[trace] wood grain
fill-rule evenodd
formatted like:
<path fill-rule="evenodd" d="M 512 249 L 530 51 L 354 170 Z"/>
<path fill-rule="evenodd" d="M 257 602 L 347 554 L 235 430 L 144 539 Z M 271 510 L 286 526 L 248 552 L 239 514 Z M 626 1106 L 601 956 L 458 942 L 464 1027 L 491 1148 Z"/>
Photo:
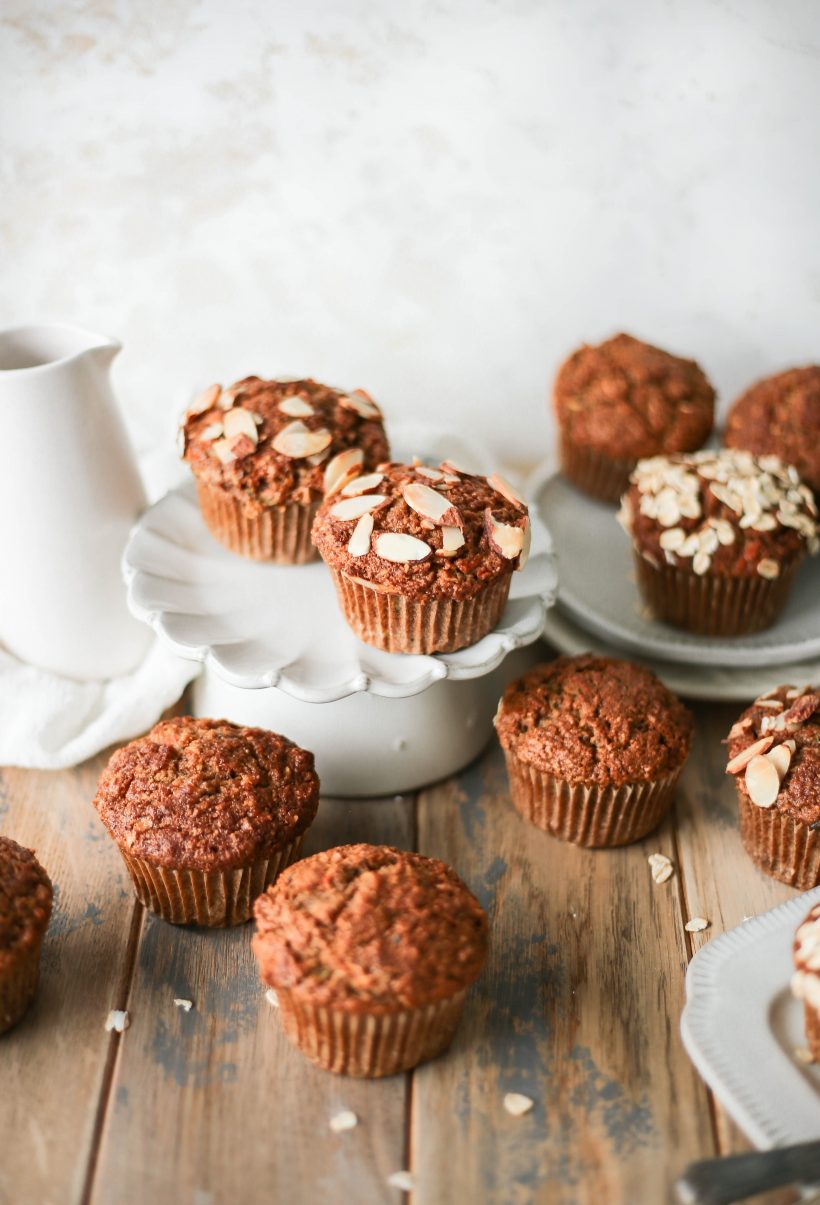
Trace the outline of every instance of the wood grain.
<path fill-rule="evenodd" d="M 75 770 L 57 774 L 9 769 L 0 770 L 0 832 L 34 849 L 55 885 L 55 908 L 44 944 L 41 983 L 34 1005 L 21 1023 L 0 1040 L 0 1132 L 3 1136 L 0 1163 L 0 1201 L 5 1205 L 61 1205 L 81 1199 L 87 1166 L 93 1154 L 99 1101 L 104 1099 L 117 1038 L 103 1028 L 110 1009 L 119 1006 L 129 978 L 129 932 L 136 909 L 116 850 L 108 838 L 91 804 L 104 755 Z"/>
<path fill-rule="evenodd" d="M 299 1204 L 398 1201 L 399 1193 L 386 1185 L 387 1176 L 405 1166 L 406 1076 L 370 1083 L 337 1077 L 310 1066 L 282 1035 L 275 1012 L 266 1000 L 250 948 L 252 925 L 226 931 L 180 930 L 148 916 L 141 936 L 136 971 L 129 999 L 131 1025 L 122 1042 L 91 1200 L 102 1205 L 185 1202 L 206 1205 L 238 1202 L 277 1201 Z M 305 852 L 365 839 L 410 847 L 413 836 L 412 798 L 359 803 L 323 801 Z M 336 1136 L 329 1128 L 329 1119 L 340 1109 L 352 1109 L 361 1120 L 355 1129 Z M 189 1014 L 173 1006 L 174 996 L 194 1001 Z"/>
<path fill-rule="evenodd" d="M 419 849 L 454 863 L 491 913 L 492 952 L 485 972 L 475 987 L 453 1051 L 416 1073 L 412 1105 L 412 1139 L 419 1205 L 461 1200 L 513 1205 L 536 1202 L 664 1201 L 672 1179 L 687 1161 L 714 1151 L 706 1092 L 683 1051 L 678 1032 L 686 955 L 677 878 L 659 886 L 653 883 L 647 862 L 648 852 L 674 853 L 671 823 L 646 841 L 619 851 L 585 851 L 556 841 L 519 818 L 509 803 L 502 757 L 496 746 L 459 783 L 423 792 L 418 804 Z M 533 1111 L 517 1120 L 503 1111 L 503 1096 L 511 1090 L 533 1098 Z"/>

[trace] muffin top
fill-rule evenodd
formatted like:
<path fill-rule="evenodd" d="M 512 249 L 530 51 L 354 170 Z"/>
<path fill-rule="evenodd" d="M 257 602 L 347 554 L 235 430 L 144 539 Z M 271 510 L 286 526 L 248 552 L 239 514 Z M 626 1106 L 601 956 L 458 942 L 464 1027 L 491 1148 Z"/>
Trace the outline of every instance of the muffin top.
<path fill-rule="evenodd" d="M 677 357 L 625 334 L 619 334 L 597 346 L 584 345 L 563 362 L 554 386 L 554 404 L 559 423 L 574 444 L 598 450 L 615 459 L 630 460 L 663 452 L 691 451 L 701 447 L 713 428 L 715 391 L 696 362 Z"/>
<path fill-rule="evenodd" d="M 791 982 L 793 994 L 798 998 L 808 1002 L 814 1009 L 820 1009 L 820 903 L 816 903 L 796 931 L 793 949 L 794 964 L 796 969 Z"/>
<path fill-rule="evenodd" d="M 327 564 L 353 578 L 369 582 L 387 592 L 415 598 L 428 596 L 461 600 L 473 597 L 489 584 L 523 566 L 529 549 L 530 529 L 527 506 L 508 483 L 494 474 L 489 479 L 470 474 L 445 461 L 437 469 L 418 463 L 411 464 L 381 463 L 375 473 L 358 475 L 325 500 L 314 521 L 311 538 Z"/>
<path fill-rule="evenodd" d="M 179 717 L 159 722 L 148 734 L 115 751 L 100 779 L 94 803 L 111 837 L 130 855 L 173 869 L 216 870 L 242 867 L 285 846 L 308 828 L 318 808 L 319 786 L 313 755 L 280 735 L 262 729 L 236 726 L 228 721 Z"/>
<path fill-rule="evenodd" d="M 249 513 L 291 502 L 306 505 L 324 496 L 326 475 L 339 453 L 346 453 L 345 459 L 372 468 L 390 455 L 381 413 L 374 401 L 362 390 L 345 393 L 311 380 L 263 380 L 252 375 L 223 390 L 217 384 L 204 391 L 186 416 L 181 429 L 183 455 L 200 483 L 219 488 L 240 499 Z"/>
<path fill-rule="evenodd" d="M 468 986 L 479 974 L 486 955 L 488 926 L 484 910 L 453 869 L 440 860 L 386 846 L 356 844 L 329 849 L 290 866 L 255 903 L 257 931 L 252 943 L 263 980 L 275 988 L 291 991 L 312 1002 L 352 1012 L 387 1013 L 424 1005 L 449 997 Z"/>
<path fill-rule="evenodd" d="M 517 758 L 566 782 L 617 785 L 657 779 L 681 767 L 689 753 L 693 721 L 687 709 L 648 669 L 634 663 L 586 654 L 572 657 L 563 656 L 538 667 L 506 687 L 494 723 L 502 746 Z"/>
<path fill-rule="evenodd" d="M 756 458 L 746 451 L 720 450 L 641 460 L 631 475 L 631 486 L 624 496 L 618 518 L 642 555 L 652 563 L 690 569 L 699 576 L 708 572 L 724 576 L 778 578 L 782 566 L 818 549 L 817 508 L 810 490 L 801 482 L 796 470 L 773 456 Z"/>
<path fill-rule="evenodd" d="M 9 838 L 0 835 L 0 972 L 15 959 L 39 943 L 48 924 L 52 909 L 53 889 L 49 878 L 32 851 L 25 848 Z"/>
<path fill-rule="evenodd" d="M 782 685 L 755 700 L 732 727 L 727 739 L 729 757 L 727 772 L 734 775 L 739 791 L 753 803 L 765 808 L 775 806 L 779 811 L 813 827 L 820 826 L 820 688 Z"/>
<path fill-rule="evenodd" d="M 820 494 L 820 366 L 810 365 L 776 374 L 754 384 L 734 402 L 727 416 L 724 440 L 727 446 L 744 449 L 759 455 L 776 454 L 786 463 L 795 467 L 807 485 Z"/>

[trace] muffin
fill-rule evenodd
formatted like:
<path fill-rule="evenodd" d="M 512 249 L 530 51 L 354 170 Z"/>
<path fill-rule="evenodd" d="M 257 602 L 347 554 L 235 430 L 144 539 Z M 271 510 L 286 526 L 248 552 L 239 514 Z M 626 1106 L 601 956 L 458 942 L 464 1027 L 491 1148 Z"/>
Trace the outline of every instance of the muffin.
<path fill-rule="evenodd" d="M 820 496 L 820 366 L 812 365 L 776 374 L 754 384 L 734 402 L 727 417 L 724 439 L 726 446 L 747 450 L 757 455 L 777 455 L 784 463 L 794 466 L 804 482 Z"/>
<path fill-rule="evenodd" d="M 115 751 L 100 779 L 94 803 L 107 830 L 118 846 L 141 904 L 171 923 L 219 927 L 243 923 L 250 918 L 252 902 L 298 854 L 303 838 L 318 811 L 319 787 L 313 756 L 282 736 L 262 729 L 236 726 L 228 721 L 179 717 L 159 722 L 148 734 Z"/>
<path fill-rule="evenodd" d="M 715 392 L 696 362 L 683 359 L 622 333 L 597 346 L 582 346 L 567 359 L 558 372 L 554 389 L 554 407 L 559 429 L 561 471 L 580 489 L 606 502 L 616 504 L 627 487 L 629 475 L 639 459 L 660 454 L 693 451 L 702 447 L 713 428 Z"/>
<path fill-rule="evenodd" d="M 5 1033 L 22 1018 L 34 997 L 38 983 L 42 942 L 52 911 L 53 888 L 48 876 L 32 851 L 25 849 L 9 838 L 0 836 L 0 1034 Z"/>
<path fill-rule="evenodd" d="M 796 931 L 793 949 L 795 971 L 791 983 L 793 995 L 803 1002 L 807 1043 L 814 1062 L 820 1062 L 820 903 L 816 903 Z"/>
<path fill-rule="evenodd" d="M 671 806 L 676 784 L 689 752 L 692 732 L 692 717 L 682 703 L 645 667 L 616 659 L 588 654 L 571 657 L 563 656 L 536 668 L 506 687 L 494 723 L 505 756 L 512 802 L 524 818 L 555 837 L 586 847 L 617 846 L 637 841 L 655 828 Z"/>
<path fill-rule="evenodd" d="M 756 699 L 733 726 L 727 739 L 729 757 L 727 772 L 735 777 L 739 808 L 740 833 L 746 851 L 764 872 L 803 891 L 820 884 L 820 698 L 820 688 L 783 685 Z"/>
<path fill-rule="evenodd" d="M 529 550 L 530 526 L 526 504 L 506 481 L 494 474 L 489 479 L 470 474 L 445 461 L 438 469 L 419 464 L 382 463 L 376 473 L 360 475 L 322 505 L 313 526 L 313 540 L 331 572 L 345 619 L 360 639 L 387 651 L 420 654 L 453 651 L 476 642 L 494 628 L 506 606 L 513 570 L 523 568 Z"/>
<path fill-rule="evenodd" d="M 634 470 L 618 518 L 632 540 L 638 586 L 655 618 L 705 636 L 731 636 L 754 633 L 771 625 L 782 610 L 797 571 L 807 552 L 814 553 L 818 550 L 817 510 L 811 491 L 802 484 L 796 470 L 772 456 L 756 458 L 747 452 L 725 450 L 643 460 Z"/>
<path fill-rule="evenodd" d="M 371 469 L 390 455 L 379 406 L 362 390 L 344 393 L 311 380 L 264 380 L 251 375 L 224 390 L 216 384 L 205 391 L 185 417 L 181 431 L 183 456 L 194 473 L 202 515 L 211 533 L 230 550 L 253 559 L 295 564 L 315 558 L 309 531 L 318 506 L 326 491 L 344 483 L 351 468 Z"/>
<path fill-rule="evenodd" d="M 331 849 L 307 858 L 287 870 L 255 904 L 256 934 L 252 943 L 263 981 L 275 989 L 285 1033 L 309 1060 L 328 1071 L 368 1078 L 397 1074 L 442 1053 L 449 1045 L 462 1012 L 466 990 L 480 972 L 486 956 L 488 924 L 484 910 L 456 873 L 440 860 L 385 846 L 358 844 Z"/>

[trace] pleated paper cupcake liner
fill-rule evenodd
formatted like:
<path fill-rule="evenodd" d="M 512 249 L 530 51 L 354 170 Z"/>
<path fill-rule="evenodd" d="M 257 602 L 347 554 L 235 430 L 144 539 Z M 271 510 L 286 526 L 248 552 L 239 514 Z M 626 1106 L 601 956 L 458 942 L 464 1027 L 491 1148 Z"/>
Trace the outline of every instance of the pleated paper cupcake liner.
<path fill-rule="evenodd" d="M 813 1058 L 815 1063 L 820 1063 L 820 1014 L 809 1002 L 804 1002 L 805 1029 L 808 1048 Z"/>
<path fill-rule="evenodd" d="M 682 767 L 657 780 L 622 785 L 572 784 L 539 770 L 504 750 L 512 802 L 525 819 L 559 839 L 588 848 L 625 845 L 639 840 L 657 827 L 671 806 Z"/>
<path fill-rule="evenodd" d="M 205 522 L 212 535 L 233 552 L 255 560 L 262 560 L 288 564 L 301 564 L 314 560 L 318 555 L 310 539 L 311 527 L 319 506 L 318 501 L 307 506 L 294 503 L 266 508 L 258 514 L 248 515 L 239 501 L 219 489 L 197 482 L 199 506 Z"/>
<path fill-rule="evenodd" d="M 0 1034 L 4 1033 L 17 1023 L 27 1011 L 35 995 L 39 979 L 41 942 L 36 947 L 19 956 L 10 969 L 0 975 Z"/>
<path fill-rule="evenodd" d="M 604 502 L 617 505 L 629 486 L 629 476 L 637 463 L 636 459 L 618 459 L 607 456 L 590 448 L 575 444 L 563 430 L 560 436 L 560 462 L 562 472 L 581 490 Z"/>
<path fill-rule="evenodd" d="M 759 868 L 771 876 L 802 891 L 808 890 L 820 884 L 820 832 L 813 830 L 807 825 L 778 810 L 776 806 L 767 809 L 758 807 L 747 797 L 738 784 L 737 788 L 739 808 L 740 833 L 744 848 Z"/>
<path fill-rule="evenodd" d="M 214 928 L 243 924 L 250 918 L 254 901 L 299 854 L 304 834 L 266 859 L 257 860 L 248 867 L 216 871 L 176 870 L 136 858 L 120 846 L 120 852 L 133 881 L 138 900 L 149 910 L 173 924 L 189 924 Z"/>
<path fill-rule="evenodd" d="M 462 990 L 449 998 L 421 1007 L 385 1014 L 354 1013 L 301 1001 L 292 993 L 278 990 L 279 1011 L 286 1035 L 310 1061 L 326 1071 L 363 1078 L 378 1078 L 403 1072 L 442 1053 L 450 1044 L 462 1013 L 466 992 Z"/>
<path fill-rule="evenodd" d="M 459 601 L 448 599 L 415 600 L 387 591 L 335 569 L 331 570 L 341 609 L 347 622 L 360 640 L 386 651 L 419 654 L 454 651 L 476 643 L 494 628 L 500 619 L 507 601 L 511 580 L 509 573 L 489 584 L 475 597 Z"/>
<path fill-rule="evenodd" d="M 641 594 L 656 618 L 695 633 L 713 636 L 729 636 L 751 634 L 769 627 L 780 613 L 787 599 L 793 580 L 802 558 L 782 566 L 780 575 L 772 580 L 756 575 L 752 577 L 731 577 L 707 574 L 702 575 L 670 565 L 653 565 L 636 551 L 634 557 Z"/>

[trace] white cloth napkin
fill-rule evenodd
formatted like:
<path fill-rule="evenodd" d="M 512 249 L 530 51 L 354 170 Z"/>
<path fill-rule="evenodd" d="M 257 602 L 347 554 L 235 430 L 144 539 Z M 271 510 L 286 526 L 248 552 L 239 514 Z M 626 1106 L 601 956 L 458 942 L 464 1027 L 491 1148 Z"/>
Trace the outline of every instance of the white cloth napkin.
<path fill-rule="evenodd" d="M 130 675 L 101 682 L 78 682 L 30 666 L 0 650 L 0 764 L 39 769 L 60 769 L 80 763 L 113 743 L 126 741 L 152 727 L 163 711 L 179 699 L 186 685 L 200 672 L 200 664 L 178 658 L 155 640 L 141 665 Z"/>

